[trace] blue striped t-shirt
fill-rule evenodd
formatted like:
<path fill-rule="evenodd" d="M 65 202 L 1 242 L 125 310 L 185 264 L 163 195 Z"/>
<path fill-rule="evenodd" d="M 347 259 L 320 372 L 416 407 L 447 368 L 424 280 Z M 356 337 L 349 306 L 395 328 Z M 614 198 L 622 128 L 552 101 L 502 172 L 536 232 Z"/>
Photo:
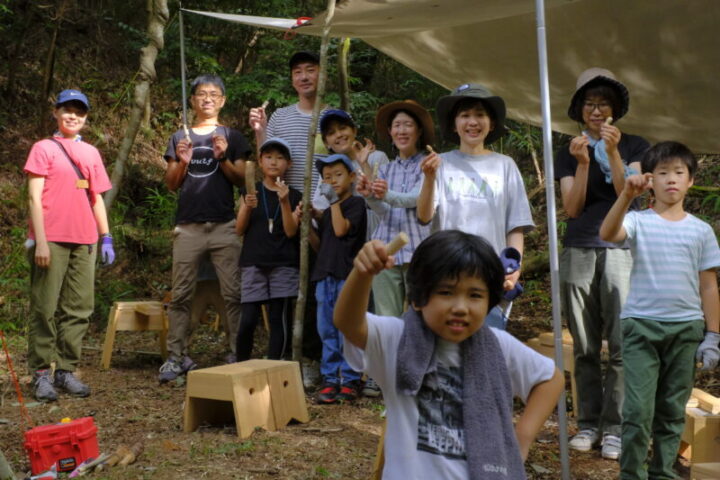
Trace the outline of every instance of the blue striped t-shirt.
<path fill-rule="evenodd" d="M 720 267 L 720 251 L 716 237 L 710 225 L 690 214 L 678 221 L 668 221 L 651 209 L 628 212 L 623 221 L 633 258 L 629 295 L 621 313 L 621 318 L 641 318 L 667 322 L 698 320 L 704 318 L 699 291 L 699 272 Z"/>

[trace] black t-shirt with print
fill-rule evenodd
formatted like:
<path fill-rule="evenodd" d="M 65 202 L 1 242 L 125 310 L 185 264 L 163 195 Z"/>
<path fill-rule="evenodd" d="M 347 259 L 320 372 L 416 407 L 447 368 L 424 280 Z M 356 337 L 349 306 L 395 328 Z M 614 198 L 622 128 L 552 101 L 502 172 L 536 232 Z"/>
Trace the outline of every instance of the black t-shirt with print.
<path fill-rule="evenodd" d="M 178 203 L 176 215 L 176 224 L 207 222 L 226 222 L 235 218 L 234 208 L 233 185 L 221 170 L 219 161 L 213 157 L 212 142 L 213 133 L 199 135 L 190 130 L 190 136 L 193 146 L 192 158 L 185 177 L 178 192 Z M 247 141 L 239 131 L 223 126 L 218 126 L 216 133 L 225 136 L 228 142 L 226 156 L 230 162 L 243 160 L 249 156 L 251 149 Z M 177 143 L 185 137 L 184 130 L 178 130 L 170 139 L 164 156 L 165 160 L 174 159 Z"/>

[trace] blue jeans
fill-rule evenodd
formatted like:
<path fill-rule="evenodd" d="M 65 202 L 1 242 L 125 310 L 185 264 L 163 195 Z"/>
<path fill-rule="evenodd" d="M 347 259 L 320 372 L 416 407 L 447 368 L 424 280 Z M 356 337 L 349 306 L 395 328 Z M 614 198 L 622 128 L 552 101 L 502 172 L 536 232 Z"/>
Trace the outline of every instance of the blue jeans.
<path fill-rule="evenodd" d="M 345 280 L 336 280 L 333 276 L 329 276 L 317 283 L 315 294 L 317 302 L 317 330 L 322 342 L 322 355 L 320 369 L 325 383 L 346 384 L 360 379 L 360 374 L 352 369 L 344 358 L 342 352 L 343 336 L 333 324 L 333 315 L 334 307 Z"/>

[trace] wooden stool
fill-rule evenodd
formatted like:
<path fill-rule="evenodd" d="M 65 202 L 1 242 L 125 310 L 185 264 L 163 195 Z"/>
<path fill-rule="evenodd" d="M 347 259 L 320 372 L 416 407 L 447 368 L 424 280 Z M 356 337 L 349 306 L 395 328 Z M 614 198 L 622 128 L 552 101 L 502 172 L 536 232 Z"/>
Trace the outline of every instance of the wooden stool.
<path fill-rule="evenodd" d="M 192 432 L 202 423 L 224 423 L 234 416 L 239 438 L 248 438 L 257 426 L 272 431 L 284 426 L 293 419 L 305 423 L 309 420 L 298 362 L 271 360 L 249 360 L 246 361 L 188 372 L 186 396 L 184 412 L 184 432 Z"/>
<path fill-rule="evenodd" d="M 686 408 L 685 413 L 685 425 L 681 440 L 679 453 L 687 459 L 691 461 L 691 466 L 698 464 L 718 464 L 720 461 L 720 415 L 707 412 L 699 408 Z M 714 478 L 720 478 L 720 476 L 715 476 Z"/>
<path fill-rule="evenodd" d="M 691 464 L 691 472 L 690 476 L 691 480 L 715 480 L 720 479 L 720 463 L 701 463 L 697 464 Z"/>
<path fill-rule="evenodd" d="M 110 312 L 100 364 L 102 369 L 109 369 L 116 331 L 159 331 L 160 351 L 163 359 L 167 358 L 166 342 L 168 329 L 168 321 L 166 313 L 161 302 L 157 301 L 136 301 L 132 302 L 114 302 Z"/>

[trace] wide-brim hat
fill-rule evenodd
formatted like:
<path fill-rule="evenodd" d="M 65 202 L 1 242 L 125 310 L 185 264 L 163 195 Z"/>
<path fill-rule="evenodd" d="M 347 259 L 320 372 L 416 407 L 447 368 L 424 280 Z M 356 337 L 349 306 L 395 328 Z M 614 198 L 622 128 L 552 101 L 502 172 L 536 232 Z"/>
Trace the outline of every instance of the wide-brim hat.
<path fill-rule="evenodd" d="M 83 93 L 78 90 L 72 89 L 67 89 L 60 92 L 55 103 L 55 106 L 58 107 L 63 104 L 72 101 L 76 101 L 84 105 L 87 110 L 89 110 L 90 106 L 88 98 Z"/>
<path fill-rule="evenodd" d="M 290 145 L 283 139 L 279 137 L 275 137 L 267 139 L 263 142 L 260 148 L 260 153 L 262 154 L 271 147 L 275 147 L 279 149 L 284 155 L 288 161 L 291 161 Z"/>
<path fill-rule="evenodd" d="M 616 79 L 614 74 L 609 70 L 597 67 L 593 67 L 582 72 L 579 76 L 576 83 L 576 90 L 571 99 L 568 111 L 568 117 L 579 123 L 583 123 L 582 115 L 578 115 L 579 110 L 576 106 L 577 102 L 582 102 L 585 98 L 585 92 L 587 89 L 598 85 L 605 84 L 616 90 L 619 96 L 621 104 L 620 111 L 618 112 L 613 111 L 613 117 L 615 121 L 624 116 L 629 111 L 629 93 L 627 87 L 622 83 Z"/>
<path fill-rule="evenodd" d="M 347 168 L 350 173 L 355 172 L 355 167 L 351 159 L 347 155 L 341 154 L 334 154 L 323 157 L 320 157 L 315 160 L 315 166 L 322 177 L 322 171 L 324 166 L 338 162 L 342 162 Z"/>
<path fill-rule="evenodd" d="M 463 84 L 455 89 L 450 95 L 442 97 L 438 100 L 436 107 L 437 115 L 440 126 L 441 133 L 444 140 L 458 144 L 460 143 L 460 137 L 454 129 L 455 122 L 454 118 L 450 118 L 455 105 L 460 101 L 467 98 L 476 98 L 480 100 L 491 115 L 494 121 L 494 128 L 488 134 L 484 141 L 485 146 L 490 144 L 507 133 L 505 125 L 506 111 L 505 102 L 501 97 L 492 95 L 489 90 L 478 84 Z"/>
<path fill-rule="evenodd" d="M 389 132 L 389 122 L 393 114 L 399 110 L 404 110 L 410 112 L 419 120 L 422 131 L 421 138 L 421 145 L 433 145 L 435 137 L 434 123 L 430 114 L 424 107 L 414 100 L 404 100 L 400 101 L 395 101 L 384 105 L 379 108 L 376 114 L 375 123 L 377 136 L 380 141 L 391 142 L 391 138 Z"/>

